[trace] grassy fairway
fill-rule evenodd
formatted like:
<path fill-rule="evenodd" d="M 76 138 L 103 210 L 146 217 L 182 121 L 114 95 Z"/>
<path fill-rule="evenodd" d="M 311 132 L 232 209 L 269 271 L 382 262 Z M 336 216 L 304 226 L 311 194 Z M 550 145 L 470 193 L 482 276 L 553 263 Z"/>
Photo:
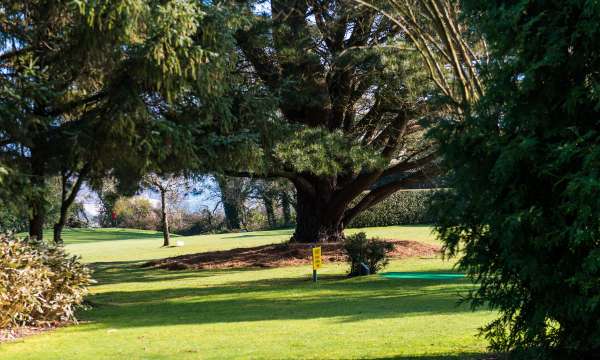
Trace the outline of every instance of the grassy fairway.
<path fill-rule="evenodd" d="M 137 261 L 182 253 L 250 246 L 285 240 L 289 235 L 289 230 L 236 234 L 186 237 L 184 248 L 160 249 L 160 234 L 121 232 L 121 236 L 113 230 L 91 232 L 83 237 L 72 231 L 66 239 L 70 251 L 80 253 L 87 262 L 96 262 L 96 277 L 99 281 L 88 300 L 95 304 L 93 310 L 81 312 L 82 324 L 0 345 L 0 359 L 147 359 L 306 358 L 323 359 L 330 358 L 427 359 L 431 360 L 476 358 L 485 348 L 485 343 L 474 336 L 476 329 L 494 316 L 488 311 L 471 312 L 466 306 L 457 306 L 458 295 L 473 287 L 466 281 L 426 281 L 385 279 L 376 275 L 358 279 L 345 279 L 343 266 L 329 264 L 322 272 L 321 281 L 315 285 L 308 280 L 310 271 L 306 266 L 269 269 L 183 271 L 147 270 L 134 267 Z M 389 271 L 447 271 L 452 265 L 439 259 L 413 258 L 391 262 Z M 432 241 L 427 227 L 367 228 L 368 235 Z"/>
<path fill-rule="evenodd" d="M 239 233 L 177 237 L 173 237 L 172 243 L 178 240 L 184 241 L 185 245 L 181 247 L 162 248 L 162 233 L 153 231 L 107 228 L 109 229 L 71 229 L 65 230 L 63 237 L 69 251 L 82 256 L 84 262 L 92 263 L 101 262 L 130 261 L 141 261 L 207 251 L 223 250 L 241 247 L 250 247 L 281 242 L 288 240 L 293 232 L 293 229 Z M 426 226 L 395 226 L 391 227 L 381 227 L 347 230 L 348 234 L 360 231 L 364 231 L 370 236 L 385 238 L 394 238 L 404 240 L 414 240 L 429 243 L 438 243 L 431 234 L 431 228 Z M 48 232 L 45 236 L 49 240 L 52 234 Z"/>

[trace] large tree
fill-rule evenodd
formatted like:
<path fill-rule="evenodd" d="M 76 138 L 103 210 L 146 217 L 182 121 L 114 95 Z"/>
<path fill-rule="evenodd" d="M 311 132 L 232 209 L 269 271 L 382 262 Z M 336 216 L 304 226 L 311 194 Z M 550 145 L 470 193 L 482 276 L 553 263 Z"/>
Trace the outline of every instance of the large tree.
<path fill-rule="evenodd" d="M 55 240 L 59 241 L 67 209 L 73 202 L 83 181 L 93 176 L 100 177 L 120 166 L 131 175 L 141 173 L 148 163 L 149 153 L 159 154 L 171 150 L 160 136 L 168 126 L 158 116 L 160 105 L 173 98 L 186 81 L 200 76 L 198 70 L 208 57 L 195 40 L 202 11 L 191 1 L 154 1 L 136 0 L 124 2 L 110 0 L 88 1 L 8 1 L 0 4 L 0 160 L 16 173 L 10 180 L 21 182 L 20 190 L 3 198 L 2 203 L 19 202 L 18 195 L 28 204 L 30 235 L 41 239 L 45 220 L 46 196 L 46 183 L 49 176 L 60 176 L 62 180 L 62 202 L 61 216 L 55 227 Z"/>
<path fill-rule="evenodd" d="M 342 239 L 344 226 L 357 214 L 382 200 L 397 190 L 430 181 L 436 171 L 431 162 L 436 156 L 432 145 L 422 139 L 422 122 L 434 115 L 439 109 L 433 100 L 433 84 L 419 62 L 419 58 L 413 47 L 404 40 L 401 28 L 375 10 L 359 6 L 349 1 L 273 0 L 258 6 L 251 1 L 239 4 L 253 21 L 235 35 L 241 54 L 241 71 L 252 86 L 259 88 L 265 98 L 274 99 L 276 111 L 262 125 L 261 145 L 263 161 L 260 166 L 236 174 L 263 177 L 280 177 L 289 179 L 297 189 L 296 228 L 293 240 L 301 242 L 334 241 Z"/>
<path fill-rule="evenodd" d="M 458 256 L 460 268 L 466 270 L 480 285 L 471 296 L 472 305 L 496 308 L 501 316 L 482 329 L 494 350 L 512 352 L 515 358 L 546 359 L 600 359 L 600 353 L 600 80 L 600 8 L 597 1 L 505 1 L 465 0 L 470 15 L 487 36 L 492 60 L 483 70 L 486 93 L 465 122 L 450 122 L 439 128 L 437 134 L 445 164 L 450 171 L 449 185 L 452 189 L 438 203 L 438 230 L 449 254 Z"/>

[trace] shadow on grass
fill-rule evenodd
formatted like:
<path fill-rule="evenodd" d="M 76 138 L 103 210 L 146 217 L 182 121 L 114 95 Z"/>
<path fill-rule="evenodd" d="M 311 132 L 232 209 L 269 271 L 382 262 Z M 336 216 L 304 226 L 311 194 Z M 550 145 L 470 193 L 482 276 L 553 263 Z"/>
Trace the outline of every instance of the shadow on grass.
<path fill-rule="evenodd" d="M 259 271 L 259 268 L 246 268 L 202 270 L 168 270 L 148 268 L 142 266 L 148 261 L 116 261 L 114 262 L 97 262 L 90 265 L 94 272 L 93 277 L 101 284 L 111 284 L 137 282 L 156 282 L 183 279 L 192 279 L 208 277 L 221 274 L 232 274 L 246 272 Z M 388 283 L 384 287 L 396 286 L 395 282 L 402 282 L 408 284 L 417 282 L 426 283 L 450 283 L 458 281 L 463 281 L 463 279 L 445 279 L 431 280 L 409 279 L 397 279 L 389 278 L 384 280 L 395 284 Z M 326 275 L 319 275 L 319 280 L 348 279 L 345 275 Z M 460 273 L 456 271 L 448 269 L 432 269 L 425 271 L 429 273 Z M 295 281 L 304 282 L 309 280 L 309 273 L 306 278 L 294 278 Z M 383 273 L 371 276 L 369 281 L 381 277 Z M 352 281 L 361 281 L 361 279 L 357 278 Z M 269 271 L 269 269 L 261 269 L 265 271 Z"/>
<path fill-rule="evenodd" d="M 453 282 L 430 280 L 389 280 L 376 276 L 357 279 L 348 279 L 342 276 L 331 276 L 323 275 L 318 284 L 313 284 L 308 277 L 295 277 L 239 281 L 230 281 L 225 284 L 191 286 L 180 288 L 165 288 L 148 290 L 104 292 L 87 298 L 96 308 L 81 314 L 84 320 L 90 320 L 111 328 L 119 328 L 189 324 L 227 323 L 251 321 L 338 318 L 340 322 L 350 322 L 381 318 L 398 318 L 426 314 L 451 314 L 470 311 L 469 307 L 456 305 L 460 296 L 473 288 L 466 280 Z M 120 269 L 113 264 L 106 267 L 105 271 L 118 271 L 100 277 L 111 282 L 137 281 L 141 282 L 192 279 L 249 270 L 232 270 L 172 272 L 141 269 L 124 269 L 129 264 L 119 264 Z"/>
<path fill-rule="evenodd" d="M 76 244 L 80 244 L 100 242 L 120 240 L 149 239 L 162 239 L 162 233 L 158 232 L 147 232 L 138 230 L 126 229 L 120 229 L 116 228 L 112 229 L 89 229 L 85 228 L 75 229 L 66 229 L 63 235 L 66 245 Z"/>
<path fill-rule="evenodd" d="M 142 266 L 148 261 L 118 261 L 116 262 L 98 262 L 89 264 L 93 271 L 93 278 L 101 285 L 137 282 L 141 283 L 191 279 L 210 277 L 220 273 L 229 273 L 231 274 L 239 272 L 255 271 L 256 269 L 249 268 L 239 269 L 222 269 L 207 271 L 190 270 L 180 271 L 153 269 Z"/>
<path fill-rule="evenodd" d="M 497 360 L 504 359 L 495 354 L 487 353 L 461 353 L 463 354 L 449 355 L 433 355 L 411 356 L 395 356 L 379 358 L 372 358 L 372 360 Z"/>
<path fill-rule="evenodd" d="M 286 235 L 291 236 L 293 232 L 293 229 L 281 229 L 277 230 L 272 230 L 267 232 L 261 233 L 239 233 L 238 235 L 234 236 L 230 236 L 227 238 L 232 239 L 248 238 L 265 237 L 273 237 L 282 236 Z"/>

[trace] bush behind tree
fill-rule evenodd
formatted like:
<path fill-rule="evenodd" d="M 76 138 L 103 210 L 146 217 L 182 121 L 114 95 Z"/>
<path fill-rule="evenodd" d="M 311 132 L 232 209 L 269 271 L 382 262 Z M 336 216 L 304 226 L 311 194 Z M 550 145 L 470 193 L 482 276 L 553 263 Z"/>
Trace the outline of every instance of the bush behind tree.
<path fill-rule="evenodd" d="M 434 189 L 420 189 L 416 190 L 407 190 L 399 191 L 395 193 L 381 202 L 357 215 L 348 226 L 357 228 L 364 227 L 388 226 L 401 225 L 428 224 L 433 222 L 434 218 L 429 210 L 429 204 L 433 196 L 438 190 Z"/>
<path fill-rule="evenodd" d="M 116 227 L 140 229 L 145 230 L 160 230 L 160 217 L 153 208 L 152 204 L 148 199 L 141 197 L 120 197 L 115 203 L 113 209 L 116 216 L 114 223 Z"/>

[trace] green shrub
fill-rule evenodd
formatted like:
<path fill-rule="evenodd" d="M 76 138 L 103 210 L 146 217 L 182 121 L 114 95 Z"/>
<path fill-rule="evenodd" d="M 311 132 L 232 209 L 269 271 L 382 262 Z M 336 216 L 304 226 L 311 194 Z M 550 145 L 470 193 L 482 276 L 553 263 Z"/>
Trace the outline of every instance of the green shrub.
<path fill-rule="evenodd" d="M 364 274 L 361 263 L 367 265 L 371 274 L 376 273 L 387 265 L 389 261 L 388 253 L 394 250 L 394 244 L 374 238 L 368 239 L 364 231 L 347 237 L 344 242 L 344 248 L 347 254 L 347 259 L 350 265 L 349 276 L 358 276 Z"/>
<path fill-rule="evenodd" d="M 90 270 L 78 261 L 78 257 L 71 257 L 66 254 L 62 247 L 50 246 L 43 242 L 22 240 L 9 236 L 0 235 L 0 329 L 29 325 L 34 326 L 41 326 L 59 322 L 76 320 L 74 313 L 88 291 L 86 287 L 93 282 Z"/>
<path fill-rule="evenodd" d="M 422 224 L 433 223 L 433 219 L 429 212 L 429 204 L 430 200 L 437 190 L 427 189 L 422 189 L 418 190 L 405 190 L 396 192 L 385 200 L 359 214 L 350 222 L 349 227 L 365 227 L 384 226 L 401 225 Z"/>

